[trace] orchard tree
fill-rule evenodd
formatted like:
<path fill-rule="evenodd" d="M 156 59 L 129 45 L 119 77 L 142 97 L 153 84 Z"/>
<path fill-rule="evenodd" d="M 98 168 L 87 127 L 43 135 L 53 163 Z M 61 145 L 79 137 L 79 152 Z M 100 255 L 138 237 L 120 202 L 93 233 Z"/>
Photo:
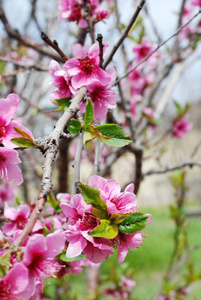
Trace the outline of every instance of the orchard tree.
<path fill-rule="evenodd" d="M 182 169 L 172 175 L 171 180 L 177 196 L 176 206 L 172 207 L 172 217 L 175 222 L 175 248 L 164 281 L 164 285 L 154 299 L 185 299 L 187 287 L 201 275 L 189 273 L 184 283 L 176 285 L 171 284 L 172 277 L 186 250 L 185 245 L 181 248 L 180 236 L 185 236 L 184 224 L 185 218 L 181 213 L 185 203 L 185 178 L 184 167 L 201 166 L 201 162 L 195 160 L 194 157 L 200 146 L 200 141 L 194 148 L 191 156 L 177 165 L 152 169 L 143 173 L 144 153 L 150 149 L 156 156 L 160 149 L 160 143 L 165 137 L 180 139 L 192 129 L 193 125 L 188 114 L 191 105 L 174 102 L 175 115 L 164 127 L 165 117 L 164 112 L 176 82 L 185 68 L 196 59 L 199 47 L 201 23 L 199 19 L 201 2 L 197 0 L 191 1 L 181 1 L 178 17 L 177 27 L 170 37 L 163 40 L 155 23 L 150 14 L 145 0 L 137 1 L 132 6 L 133 14 L 126 24 L 122 23 L 120 10 L 123 0 L 79 0 L 41 1 L 31 0 L 30 13 L 22 28 L 16 28 L 17 20 L 20 16 L 15 15 L 16 25 L 9 17 L 6 6 L 8 2 L 0 0 L 0 17 L 4 30 L 0 60 L 2 97 L 0 101 L 0 194 L 1 216 L 0 247 L 0 299 L 47 299 L 43 290 L 47 278 L 54 277 L 61 283 L 66 274 L 78 275 L 84 267 L 88 267 L 88 299 L 101 299 L 108 296 L 121 299 L 131 299 L 131 291 L 136 283 L 130 278 L 116 274 L 115 287 L 101 290 L 99 286 L 99 266 L 117 249 L 119 265 L 124 261 L 130 249 L 139 248 L 146 236 L 144 229 L 152 220 L 151 214 L 138 211 L 136 195 L 145 176 L 170 172 Z M 111 178 L 112 167 L 118 159 L 129 152 L 134 156 L 133 176 L 124 186 Z M 69 292 L 71 286 L 63 286 L 63 290 L 57 291 L 57 299 L 72 299 Z M 111 30 L 111 20 L 115 21 L 114 37 L 105 39 L 107 27 Z M 154 41 L 149 38 L 144 20 L 149 20 Z M 83 165 L 85 177 L 81 178 L 80 171 Z M 54 39 L 57 31 L 61 43 Z M 88 178 L 89 170 L 92 164 L 93 170 Z M 46 82 L 51 80 L 51 90 Z M 17 198 L 17 186 L 20 187 Z M 120 170 L 123 178 L 124 170 Z M 102 24 L 106 30 L 101 30 Z M 116 42 L 111 41 L 116 36 Z"/>

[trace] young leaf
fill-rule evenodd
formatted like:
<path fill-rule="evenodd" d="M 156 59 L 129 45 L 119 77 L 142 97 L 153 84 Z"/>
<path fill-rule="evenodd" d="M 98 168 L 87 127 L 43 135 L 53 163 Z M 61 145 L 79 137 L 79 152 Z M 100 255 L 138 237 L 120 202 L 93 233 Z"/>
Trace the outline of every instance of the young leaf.
<path fill-rule="evenodd" d="M 84 135 L 83 142 L 85 144 L 90 141 L 94 139 L 95 137 L 96 139 L 96 135 L 95 134 L 88 131 L 84 131 Z"/>
<path fill-rule="evenodd" d="M 67 124 L 67 130 L 72 134 L 78 134 L 80 132 L 81 128 L 81 122 L 79 120 L 75 119 L 71 119 Z"/>
<path fill-rule="evenodd" d="M 92 101 L 88 100 L 87 99 L 86 110 L 84 117 L 84 127 L 87 128 L 89 124 L 91 124 L 93 121 L 93 105 Z"/>
<path fill-rule="evenodd" d="M 102 142 L 107 144 L 111 146 L 120 147 L 122 147 L 130 143 L 132 140 L 130 137 L 125 134 L 121 127 L 115 124 L 106 124 L 104 125 L 100 125 L 96 127 L 96 131 L 97 130 L 101 133 L 102 137 L 100 139 Z"/>
<path fill-rule="evenodd" d="M 99 221 L 101 222 L 101 224 L 94 228 L 90 235 L 94 237 L 101 237 L 109 239 L 112 239 L 116 237 L 118 233 L 118 229 L 117 225 L 113 224 L 108 220 L 103 219 Z"/>
<path fill-rule="evenodd" d="M 71 262 L 81 260 L 86 259 L 86 256 L 82 254 L 81 254 L 78 256 L 72 258 L 68 258 L 65 253 L 62 252 L 59 256 L 59 258 L 63 261 L 67 262 Z"/>
<path fill-rule="evenodd" d="M 22 147 L 23 148 L 29 148 L 33 147 L 37 145 L 38 144 L 34 142 L 34 141 L 27 138 L 14 138 L 10 140 L 12 141 L 12 142 L 18 146 Z"/>
<path fill-rule="evenodd" d="M 87 185 L 80 184 L 79 186 L 81 190 L 81 193 L 84 199 L 87 204 L 92 204 L 93 210 L 94 215 L 99 219 L 108 219 L 108 215 L 106 203 L 100 198 L 100 192 L 98 189 L 91 187 Z"/>
<path fill-rule="evenodd" d="M 56 110 L 58 111 L 61 111 L 67 109 L 70 105 L 70 103 L 71 97 L 63 97 L 65 98 L 54 99 L 53 102 L 57 105 L 60 107 Z"/>
<path fill-rule="evenodd" d="M 14 126 L 15 131 L 22 137 L 29 139 L 32 141 L 32 139 L 29 134 L 28 134 L 19 128 L 15 127 Z"/>
<path fill-rule="evenodd" d="M 149 217 L 144 215 L 141 213 L 134 213 L 132 214 L 122 221 L 122 223 L 118 224 L 118 227 L 120 231 L 126 234 L 132 234 L 142 230 L 145 228 L 147 221 L 147 220 Z"/>

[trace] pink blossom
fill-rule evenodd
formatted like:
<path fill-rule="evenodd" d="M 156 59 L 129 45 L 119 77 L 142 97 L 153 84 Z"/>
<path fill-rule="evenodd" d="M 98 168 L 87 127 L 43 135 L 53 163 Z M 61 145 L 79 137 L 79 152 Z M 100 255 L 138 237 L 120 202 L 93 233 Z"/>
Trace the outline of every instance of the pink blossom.
<path fill-rule="evenodd" d="M 72 258 L 82 254 L 86 255 L 87 259 L 88 259 L 94 263 L 98 263 L 108 258 L 109 255 L 114 253 L 113 249 L 109 246 L 106 244 L 102 242 L 101 243 L 99 238 L 93 238 L 92 236 L 88 235 L 87 231 L 82 231 L 78 229 L 76 225 L 68 225 L 66 230 L 65 232 L 66 236 L 66 240 L 69 242 L 67 250 L 66 255 L 68 258 Z"/>
<path fill-rule="evenodd" d="M 71 198 L 71 195 L 67 193 L 59 193 L 56 195 L 56 199 L 60 201 L 60 202 L 69 203 Z"/>
<path fill-rule="evenodd" d="M 79 226 L 82 226 L 82 223 L 84 226 L 85 218 L 86 211 L 88 215 L 88 213 L 92 213 L 92 209 L 91 205 L 87 205 L 83 198 L 80 194 L 77 194 L 73 196 L 72 203 L 70 204 L 65 203 L 61 203 L 60 208 L 61 206 L 61 208 L 68 220 L 68 223 L 73 225 L 74 224 L 78 221 L 80 222 Z M 89 217 L 87 214 L 87 222 L 89 225 Z M 96 227 L 96 222 L 95 225 Z M 86 228 L 86 223 L 85 226 Z"/>
<path fill-rule="evenodd" d="M 134 280 L 126 278 L 125 276 L 121 276 L 121 281 L 124 287 L 125 286 L 129 291 L 132 290 L 133 287 L 135 287 L 136 283 Z"/>
<path fill-rule="evenodd" d="M 96 22 L 101 21 L 107 18 L 111 15 L 112 12 L 111 11 L 107 11 L 109 10 L 104 8 L 100 5 L 99 5 L 92 11 L 93 19 Z"/>
<path fill-rule="evenodd" d="M 192 123 L 187 120 L 187 116 L 185 115 L 181 118 L 183 119 L 175 119 L 172 124 L 173 128 L 173 131 L 172 132 L 175 137 L 180 138 L 182 137 L 192 129 L 193 125 Z"/>
<path fill-rule="evenodd" d="M 94 175 L 96 176 L 91 176 L 89 179 L 89 185 L 100 190 L 101 192 L 101 197 L 106 203 L 108 210 L 109 214 L 118 213 L 123 213 L 123 214 L 132 212 L 136 212 L 137 207 L 135 194 L 133 193 L 134 189 L 134 185 L 132 184 L 126 187 L 125 191 L 121 193 L 121 189 L 119 185 L 116 181 L 111 179 L 107 180 L 99 176 Z"/>
<path fill-rule="evenodd" d="M 2 206 L 2 204 L 6 202 L 13 201 L 15 196 L 14 193 L 15 190 L 16 192 L 16 188 L 11 186 L 10 187 L 7 183 L 4 185 L 0 185 L 0 206 Z"/>
<path fill-rule="evenodd" d="M 115 91 L 111 90 L 107 86 L 103 86 L 100 81 L 96 80 L 87 86 L 88 91 L 87 95 L 89 96 L 92 101 L 94 105 L 94 119 L 97 120 L 101 121 L 105 119 L 109 108 L 115 108 L 116 106 L 116 95 Z M 81 112 L 85 112 L 85 105 L 87 104 L 81 103 L 80 106 L 80 110 Z"/>
<path fill-rule="evenodd" d="M 29 282 L 28 271 L 26 267 L 21 263 L 16 263 L 9 271 L 4 278 L 0 278 L 0 294 L 1 300 L 14 300 L 18 299 L 20 300 L 29 299 L 31 296 L 31 292 L 29 288 L 27 289 Z"/>
<path fill-rule="evenodd" d="M 194 0 L 193 2 L 192 0 L 192 5 L 195 6 L 201 6 L 201 0 Z"/>
<path fill-rule="evenodd" d="M 25 132 L 33 139 L 33 136 L 30 131 L 21 124 L 19 120 L 14 120 L 13 117 L 19 105 L 19 97 L 15 94 L 9 94 L 6 99 L 0 99 L 0 113 L 1 111 L 0 120 L 0 144 L 2 144 L 7 147 L 11 148 L 15 148 L 17 146 L 11 142 L 12 137 L 13 138 L 20 137 L 20 135 L 15 131 L 14 127 L 20 128 L 21 130 Z"/>
<path fill-rule="evenodd" d="M 87 54 L 89 50 L 89 46 L 87 45 L 82 45 L 78 43 L 76 43 L 72 45 L 72 55 L 74 58 L 85 57 Z"/>
<path fill-rule="evenodd" d="M 60 66 L 56 61 L 52 60 L 51 61 L 49 66 L 49 70 L 50 74 L 51 75 L 53 80 L 52 83 L 57 89 L 57 90 L 51 93 L 50 98 L 53 99 L 61 98 L 65 97 L 69 97 L 71 94 L 70 87 L 69 89 L 70 81 L 70 80 L 66 72 L 67 71 L 62 70 Z"/>
<path fill-rule="evenodd" d="M 28 268 L 29 272 L 29 277 L 33 279 L 34 278 L 43 278 L 47 277 L 52 276 L 59 270 L 59 264 L 55 261 L 55 257 L 62 252 L 63 248 L 64 250 L 65 240 L 64 235 L 62 230 L 58 230 L 53 233 L 49 234 L 45 237 L 40 234 L 36 234 L 30 237 L 27 243 L 23 259 L 23 264 Z"/>
<path fill-rule="evenodd" d="M 6 202 L 5 204 L 4 215 L 7 220 L 8 220 L 6 224 L 2 226 L 3 233 L 9 236 L 13 235 L 17 229 L 23 229 L 28 220 L 28 218 L 30 214 L 30 209 L 28 205 L 24 204 L 17 207 L 18 208 L 10 207 Z"/>
<path fill-rule="evenodd" d="M 98 43 L 95 43 L 95 44 L 91 46 L 89 50 L 87 55 L 84 57 L 78 58 L 74 58 L 70 59 L 64 64 L 64 68 L 67 72 L 70 77 L 72 77 L 71 80 L 72 86 L 75 90 L 85 86 L 87 87 L 95 81 L 100 81 L 102 85 L 109 85 L 112 79 L 110 75 L 99 67 L 99 47 Z"/>
<path fill-rule="evenodd" d="M 59 20 L 63 19 L 67 19 L 70 22 L 76 21 L 78 25 L 80 25 L 81 28 L 86 28 L 88 25 L 87 21 L 83 18 L 81 8 L 81 4 L 84 2 L 81 0 L 61 0 L 58 7 L 60 12 L 59 16 Z"/>
<path fill-rule="evenodd" d="M 143 239 L 142 237 L 142 233 L 138 232 L 137 233 L 128 235 L 120 233 L 115 239 L 118 244 L 119 244 L 118 251 L 118 263 L 122 263 L 125 259 L 127 255 L 129 248 L 131 248 L 131 249 L 139 247 L 142 243 Z"/>
<path fill-rule="evenodd" d="M 17 164 L 21 162 L 21 161 L 18 156 L 18 152 L 12 149 L 9 149 L 4 147 L 0 147 L 0 178 L 5 182 L 12 181 L 14 184 L 19 185 L 23 182 L 23 179 L 21 171 Z"/>
<path fill-rule="evenodd" d="M 147 38 L 143 38 L 141 43 L 140 44 L 133 47 L 133 51 L 136 56 L 136 62 L 138 62 L 145 58 L 148 55 L 154 50 L 154 46 Z M 152 56 L 152 58 L 147 61 L 151 62 L 149 61 L 153 59 L 153 57 Z M 155 59 L 154 60 L 155 62 Z"/>

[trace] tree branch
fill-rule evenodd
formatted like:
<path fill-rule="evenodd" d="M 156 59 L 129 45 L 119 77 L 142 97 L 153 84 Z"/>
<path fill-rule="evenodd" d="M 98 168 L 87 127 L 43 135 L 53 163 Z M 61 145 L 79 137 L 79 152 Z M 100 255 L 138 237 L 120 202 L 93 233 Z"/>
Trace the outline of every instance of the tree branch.
<path fill-rule="evenodd" d="M 201 12 L 201 10 L 199 10 L 191 19 L 182 26 L 172 35 L 167 39 L 161 43 L 149 54 L 136 65 L 128 72 L 123 76 L 116 81 L 114 85 L 115 85 L 120 81 L 125 78 L 132 72 L 136 69 L 142 64 L 146 61 L 156 52 L 169 41 L 174 37 L 178 35 L 181 31 L 184 28 L 196 18 Z"/>
<path fill-rule="evenodd" d="M 144 173 L 143 176 L 144 177 L 150 175 L 159 174 L 163 174 L 174 171 L 175 170 L 181 169 L 187 166 L 188 167 L 192 168 L 193 166 L 197 166 L 201 167 L 201 162 L 199 162 L 192 160 L 188 160 L 184 162 L 182 162 L 180 163 L 170 167 L 168 167 L 164 169 L 157 169 L 159 170 L 155 169 L 154 171 L 154 169 Z"/>
<path fill-rule="evenodd" d="M 49 49 L 45 47 L 22 35 L 10 25 L 6 16 L 4 12 L 2 4 L 2 0 L 0 0 L 0 19 L 2 22 L 9 37 L 13 38 L 13 39 L 17 40 L 22 44 L 28 47 L 32 48 L 40 53 L 44 55 L 52 58 L 58 61 L 63 61 L 60 57 L 49 51 Z"/>
<path fill-rule="evenodd" d="M 64 130 L 67 123 L 74 115 L 79 108 L 79 105 L 83 98 L 86 92 L 86 87 L 82 87 L 76 95 L 72 100 L 70 107 L 66 110 L 57 122 L 55 127 L 53 131 L 50 136 L 51 136 L 50 140 L 47 146 L 45 157 L 45 162 L 43 168 L 44 172 L 41 185 L 41 190 L 37 200 L 36 207 L 32 212 L 28 222 L 19 237 L 15 240 L 14 245 L 16 246 L 20 246 L 32 230 L 35 223 L 43 210 L 46 201 L 48 196 L 51 191 L 52 187 L 52 167 L 55 160 L 58 149 L 60 136 L 61 136 Z"/>
<path fill-rule="evenodd" d="M 138 16 L 146 1 L 147 0 L 141 0 L 140 4 L 138 5 L 136 10 L 131 19 L 127 27 L 117 43 L 114 46 L 106 61 L 103 66 L 104 70 L 107 66 L 111 61 L 114 55 L 123 42 L 124 40 L 127 36 L 131 28 L 134 24 Z"/>

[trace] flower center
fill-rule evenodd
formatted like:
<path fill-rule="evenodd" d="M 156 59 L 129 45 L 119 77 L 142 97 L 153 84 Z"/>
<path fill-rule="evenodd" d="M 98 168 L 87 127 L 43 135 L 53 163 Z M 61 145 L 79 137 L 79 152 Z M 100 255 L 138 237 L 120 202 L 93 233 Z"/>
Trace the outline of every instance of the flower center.
<path fill-rule="evenodd" d="M 3 127 L 0 127 L 0 143 L 1 141 L 5 135 L 6 130 L 5 126 L 1 126 Z"/>
<path fill-rule="evenodd" d="M 6 160 L 6 158 L 4 156 L 0 155 L 0 163 L 3 162 L 7 161 Z"/>
<path fill-rule="evenodd" d="M 79 63 L 78 66 L 80 67 L 81 71 L 85 73 L 90 75 L 90 73 L 91 75 L 95 67 L 94 62 L 94 61 L 87 56 L 85 58 L 79 59 L 78 58 Z"/>

